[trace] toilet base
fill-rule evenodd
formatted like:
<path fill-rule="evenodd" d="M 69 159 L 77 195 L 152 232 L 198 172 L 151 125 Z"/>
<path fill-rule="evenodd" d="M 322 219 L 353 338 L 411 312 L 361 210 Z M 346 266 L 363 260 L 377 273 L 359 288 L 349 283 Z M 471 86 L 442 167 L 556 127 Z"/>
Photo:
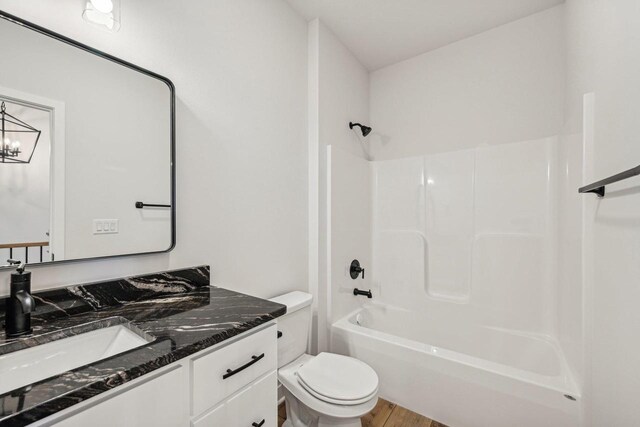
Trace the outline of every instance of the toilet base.
<path fill-rule="evenodd" d="M 360 421 L 358 419 L 358 422 L 349 424 L 337 424 L 339 425 L 333 424 L 329 424 L 331 426 L 336 426 L 357 427 L 361 427 L 362 425 Z M 282 427 L 296 427 L 288 420 L 287 420 L 283 423 Z M 316 426 L 328 426 L 328 424 L 322 424 L 323 425 L 316 424 Z"/>
<path fill-rule="evenodd" d="M 287 419 L 282 427 L 363 427 L 360 418 L 336 418 L 317 413 L 304 405 L 297 399 L 285 388 L 284 392 L 286 405 Z"/>

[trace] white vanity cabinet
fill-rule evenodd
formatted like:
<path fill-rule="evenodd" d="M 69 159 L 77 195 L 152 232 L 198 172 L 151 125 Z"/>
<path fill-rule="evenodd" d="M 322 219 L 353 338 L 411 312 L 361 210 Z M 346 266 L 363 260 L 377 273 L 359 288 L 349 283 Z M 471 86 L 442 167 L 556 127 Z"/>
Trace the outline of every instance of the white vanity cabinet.
<path fill-rule="evenodd" d="M 187 366 L 173 366 L 168 370 L 157 375 L 149 374 L 153 378 L 134 384 L 124 390 L 107 397 L 103 400 L 98 401 L 92 406 L 86 407 L 79 412 L 58 422 L 46 423 L 42 425 L 54 425 L 58 427 L 99 427 L 170 426 L 179 426 L 188 425 L 188 391 L 185 373 Z"/>
<path fill-rule="evenodd" d="M 234 426 L 253 427 L 277 427 L 277 415 L 274 409 L 277 405 L 277 372 L 271 372 L 233 396 L 199 417 L 193 420 L 193 427 Z"/>
<path fill-rule="evenodd" d="M 247 337 L 234 344 L 221 349 L 196 355 L 190 362 L 193 376 L 192 389 L 193 393 L 192 406 L 192 427 L 236 426 L 241 427 L 277 427 L 277 330 L 275 324 L 262 331 Z"/>
<path fill-rule="evenodd" d="M 121 427 L 273 427 L 277 426 L 277 332 L 274 320 L 144 376 L 58 413 L 34 424 L 38 426 L 77 427 L 83 426 L 108 427 L 116 426 Z"/>

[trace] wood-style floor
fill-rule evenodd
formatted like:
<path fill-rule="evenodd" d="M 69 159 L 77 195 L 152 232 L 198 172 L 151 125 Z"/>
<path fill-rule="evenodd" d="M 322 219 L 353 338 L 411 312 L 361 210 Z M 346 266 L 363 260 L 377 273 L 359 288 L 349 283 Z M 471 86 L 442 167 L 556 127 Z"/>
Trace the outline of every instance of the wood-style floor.
<path fill-rule="evenodd" d="M 430 419 L 390 402 L 380 398 L 375 408 L 368 414 L 361 418 L 363 427 L 447 427 L 446 425 Z M 278 427 L 281 427 L 286 418 L 286 412 L 284 404 L 279 406 L 278 417 Z"/>

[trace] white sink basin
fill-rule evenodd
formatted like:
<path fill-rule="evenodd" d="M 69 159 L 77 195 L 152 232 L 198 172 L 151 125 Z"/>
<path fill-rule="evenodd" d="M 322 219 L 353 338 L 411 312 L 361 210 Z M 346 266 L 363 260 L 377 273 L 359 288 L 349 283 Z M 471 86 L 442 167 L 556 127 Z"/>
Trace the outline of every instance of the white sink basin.
<path fill-rule="evenodd" d="M 124 352 L 149 343 L 153 338 L 145 338 L 123 325 L 117 325 L 88 332 L 13 352 L 0 356 L 0 395 L 5 393 L 65 372 Z"/>

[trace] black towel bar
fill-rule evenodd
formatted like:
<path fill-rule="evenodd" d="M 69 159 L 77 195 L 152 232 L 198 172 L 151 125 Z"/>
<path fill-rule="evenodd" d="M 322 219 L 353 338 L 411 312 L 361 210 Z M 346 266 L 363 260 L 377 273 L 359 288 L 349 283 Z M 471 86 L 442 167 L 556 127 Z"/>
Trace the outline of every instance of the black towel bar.
<path fill-rule="evenodd" d="M 604 197 L 605 193 L 605 186 L 610 184 L 624 180 L 635 176 L 640 175 L 640 164 L 638 166 L 593 183 L 579 188 L 578 193 L 594 193 L 598 195 L 598 197 Z"/>
<path fill-rule="evenodd" d="M 171 205 L 161 204 L 147 204 L 138 201 L 138 202 L 135 203 L 135 207 L 139 209 L 141 209 L 147 207 L 152 207 L 167 208 L 171 208 Z"/>

